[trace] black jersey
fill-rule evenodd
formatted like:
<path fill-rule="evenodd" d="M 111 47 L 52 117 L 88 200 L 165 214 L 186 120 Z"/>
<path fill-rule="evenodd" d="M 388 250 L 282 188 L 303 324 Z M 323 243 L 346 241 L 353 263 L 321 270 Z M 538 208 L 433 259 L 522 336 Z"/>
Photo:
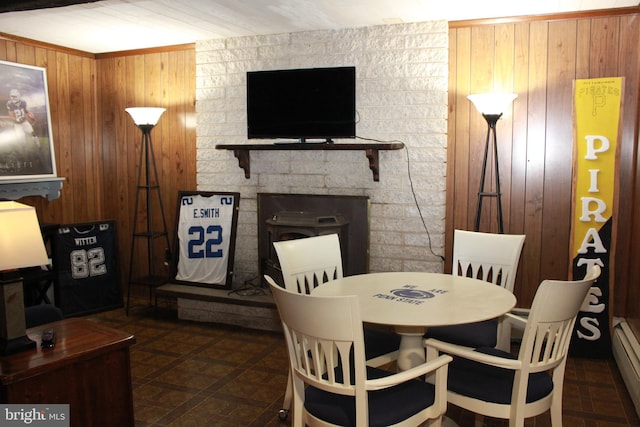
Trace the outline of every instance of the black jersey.
<path fill-rule="evenodd" d="M 17 102 L 10 101 L 9 100 L 6 105 L 9 112 L 13 112 L 13 116 L 15 121 L 19 123 L 23 123 L 27 118 L 27 105 L 25 101 L 21 100 Z"/>
<path fill-rule="evenodd" d="M 57 278 L 55 300 L 56 305 L 61 308 L 65 315 L 100 311 L 123 306 L 117 261 L 115 230 L 115 222 L 110 221 L 70 225 L 63 225 L 58 228 L 55 238 L 53 259 L 54 267 L 57 272 Z"/>

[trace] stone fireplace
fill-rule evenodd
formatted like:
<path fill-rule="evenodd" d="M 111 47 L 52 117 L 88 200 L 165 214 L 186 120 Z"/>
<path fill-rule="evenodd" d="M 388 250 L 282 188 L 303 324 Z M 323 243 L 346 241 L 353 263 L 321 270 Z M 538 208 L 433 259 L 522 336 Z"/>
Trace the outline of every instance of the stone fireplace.
<path fill-rule="evenodd" d="M 347 196 L 258 193 L 258 230 L 259 276 L 262 280 L 263 274 L 269 274 L 279 283 L 283 283 L 278 261 L 272 242 L 337 233 L 340 239 L 344 274 L 350 275 L 368 272 L 369 268 L 369 198 L 365 196 Z"/>
<path fill-rule="evenodd" d="M 290 217 L 301 211 L 315 233 L 327 231 L 319 227 L 347 225 L 347 250 L 342 251 L 348 264 L 345 275 L 370 271 L 442 271 L 442 260 L 437 256 L 444 248 L 448 97 L 448 24 L 445 20 L 322 31 L 303 31 L 293 33 L 206 40 L 196 42 L 197 189 L 203 191 L 236 191 L 241 194 L 234 268 L 234 288 L 250 283 L 266 290 L 259 279 L 268 252 L 267 219 Z M 286 150 L 256 150 L 238 158 L 234 151 L 215 148 L 219 144 L 273 143 L 277 141 L 248 141 L 246 123 L 246 71 L 354 65 L 356 69 L 358 122 L 357 135 L 370 141 L 402 142 L 407 149 L 380 151 L 378 179 L 374 179 L 362 151 Z M 199 295 L 190 299 L 184 298 L 184 313 L 194 320 L 228 323 L 254 327 L 279 326 L 277 316 L 256 318 L 255 309 L 273 309 L 273 303 L 264 296 L 245 297 L 216 288 L 215 295 Z M 333 197 L 324 194 L 340 195 L 335 200 L 359 201 L 356 216 L 347 208 L 330 208 Z M 304 203 L 315 203 L 311 206 L 296 207 L 289 204 L 298 194 L 311 195 Z M 238 167 L 241 159 L 250 162 L 250 175 Z M 296 237 L 286 229 L 273 231 L 283 238 Z M 335 144 L 363 142 L 359 140 L 335 140 Z M 335 217 L 334 224 L 327 224 L 327 217 Z M 237 298 L 237 305 L 229 304 L 229 298 Z M 203 294 L 203 287 L 194 290 Z"/>

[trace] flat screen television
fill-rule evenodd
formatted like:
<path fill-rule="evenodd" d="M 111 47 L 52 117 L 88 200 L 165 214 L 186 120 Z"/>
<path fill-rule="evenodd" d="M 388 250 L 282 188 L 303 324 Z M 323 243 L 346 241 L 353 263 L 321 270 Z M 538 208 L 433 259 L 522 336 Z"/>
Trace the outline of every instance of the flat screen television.
<path fill-rule="evenodd" d="M 355 88 L 355 67 L 321 68 L 259 71 L 247 71 L 247 133 L 249 139 L 295 139 L 303 142 L 316 138 L 331 143 L 333 138 L 355 138 L 356 123 Z"/>

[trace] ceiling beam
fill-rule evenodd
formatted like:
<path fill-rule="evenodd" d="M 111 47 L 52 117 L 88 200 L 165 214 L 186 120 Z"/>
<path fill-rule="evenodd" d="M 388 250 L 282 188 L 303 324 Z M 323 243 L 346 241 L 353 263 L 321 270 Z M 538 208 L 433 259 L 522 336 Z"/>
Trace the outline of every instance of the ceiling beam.
<path fill-rule="evenodd" d="M 95 2 L 100 0 L 4 0 L 0 6 L 0 13 L 8 12 L 23 11 L 41 9 L 61 7 L 65 6 Z"/>

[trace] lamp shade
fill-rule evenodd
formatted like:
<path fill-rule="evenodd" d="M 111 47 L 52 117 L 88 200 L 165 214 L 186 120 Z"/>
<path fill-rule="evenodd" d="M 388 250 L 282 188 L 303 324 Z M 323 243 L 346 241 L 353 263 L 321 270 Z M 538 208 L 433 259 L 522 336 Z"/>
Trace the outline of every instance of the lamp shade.
<path fill-rule="evenodd" d="M 35 208 L 14 201 L 1 201 L 0 206 L 0 271 L 12 270 L 26 267 L 41 266 L 49 264 L 49 259 L 44 244 Z"/>
<path fill-rule="evenodd" d="M 481 94 L 473 94 L 466 96 L 475 106 L 480 113 L 486 115 L 501 115 L 513 101 L 517 98 L 518 94 L 490 93 L 483 93 Z"/>
<path fill-rule="evenodd" d="M 165 108 L 157 107 L 133 107 L 129 108 L 124 109 L 132 118 L 134 122 L 137 126 L 142 126 L 146 125 L 155 126 L 158 122 L 161 116 L 166 110 Z"/>

